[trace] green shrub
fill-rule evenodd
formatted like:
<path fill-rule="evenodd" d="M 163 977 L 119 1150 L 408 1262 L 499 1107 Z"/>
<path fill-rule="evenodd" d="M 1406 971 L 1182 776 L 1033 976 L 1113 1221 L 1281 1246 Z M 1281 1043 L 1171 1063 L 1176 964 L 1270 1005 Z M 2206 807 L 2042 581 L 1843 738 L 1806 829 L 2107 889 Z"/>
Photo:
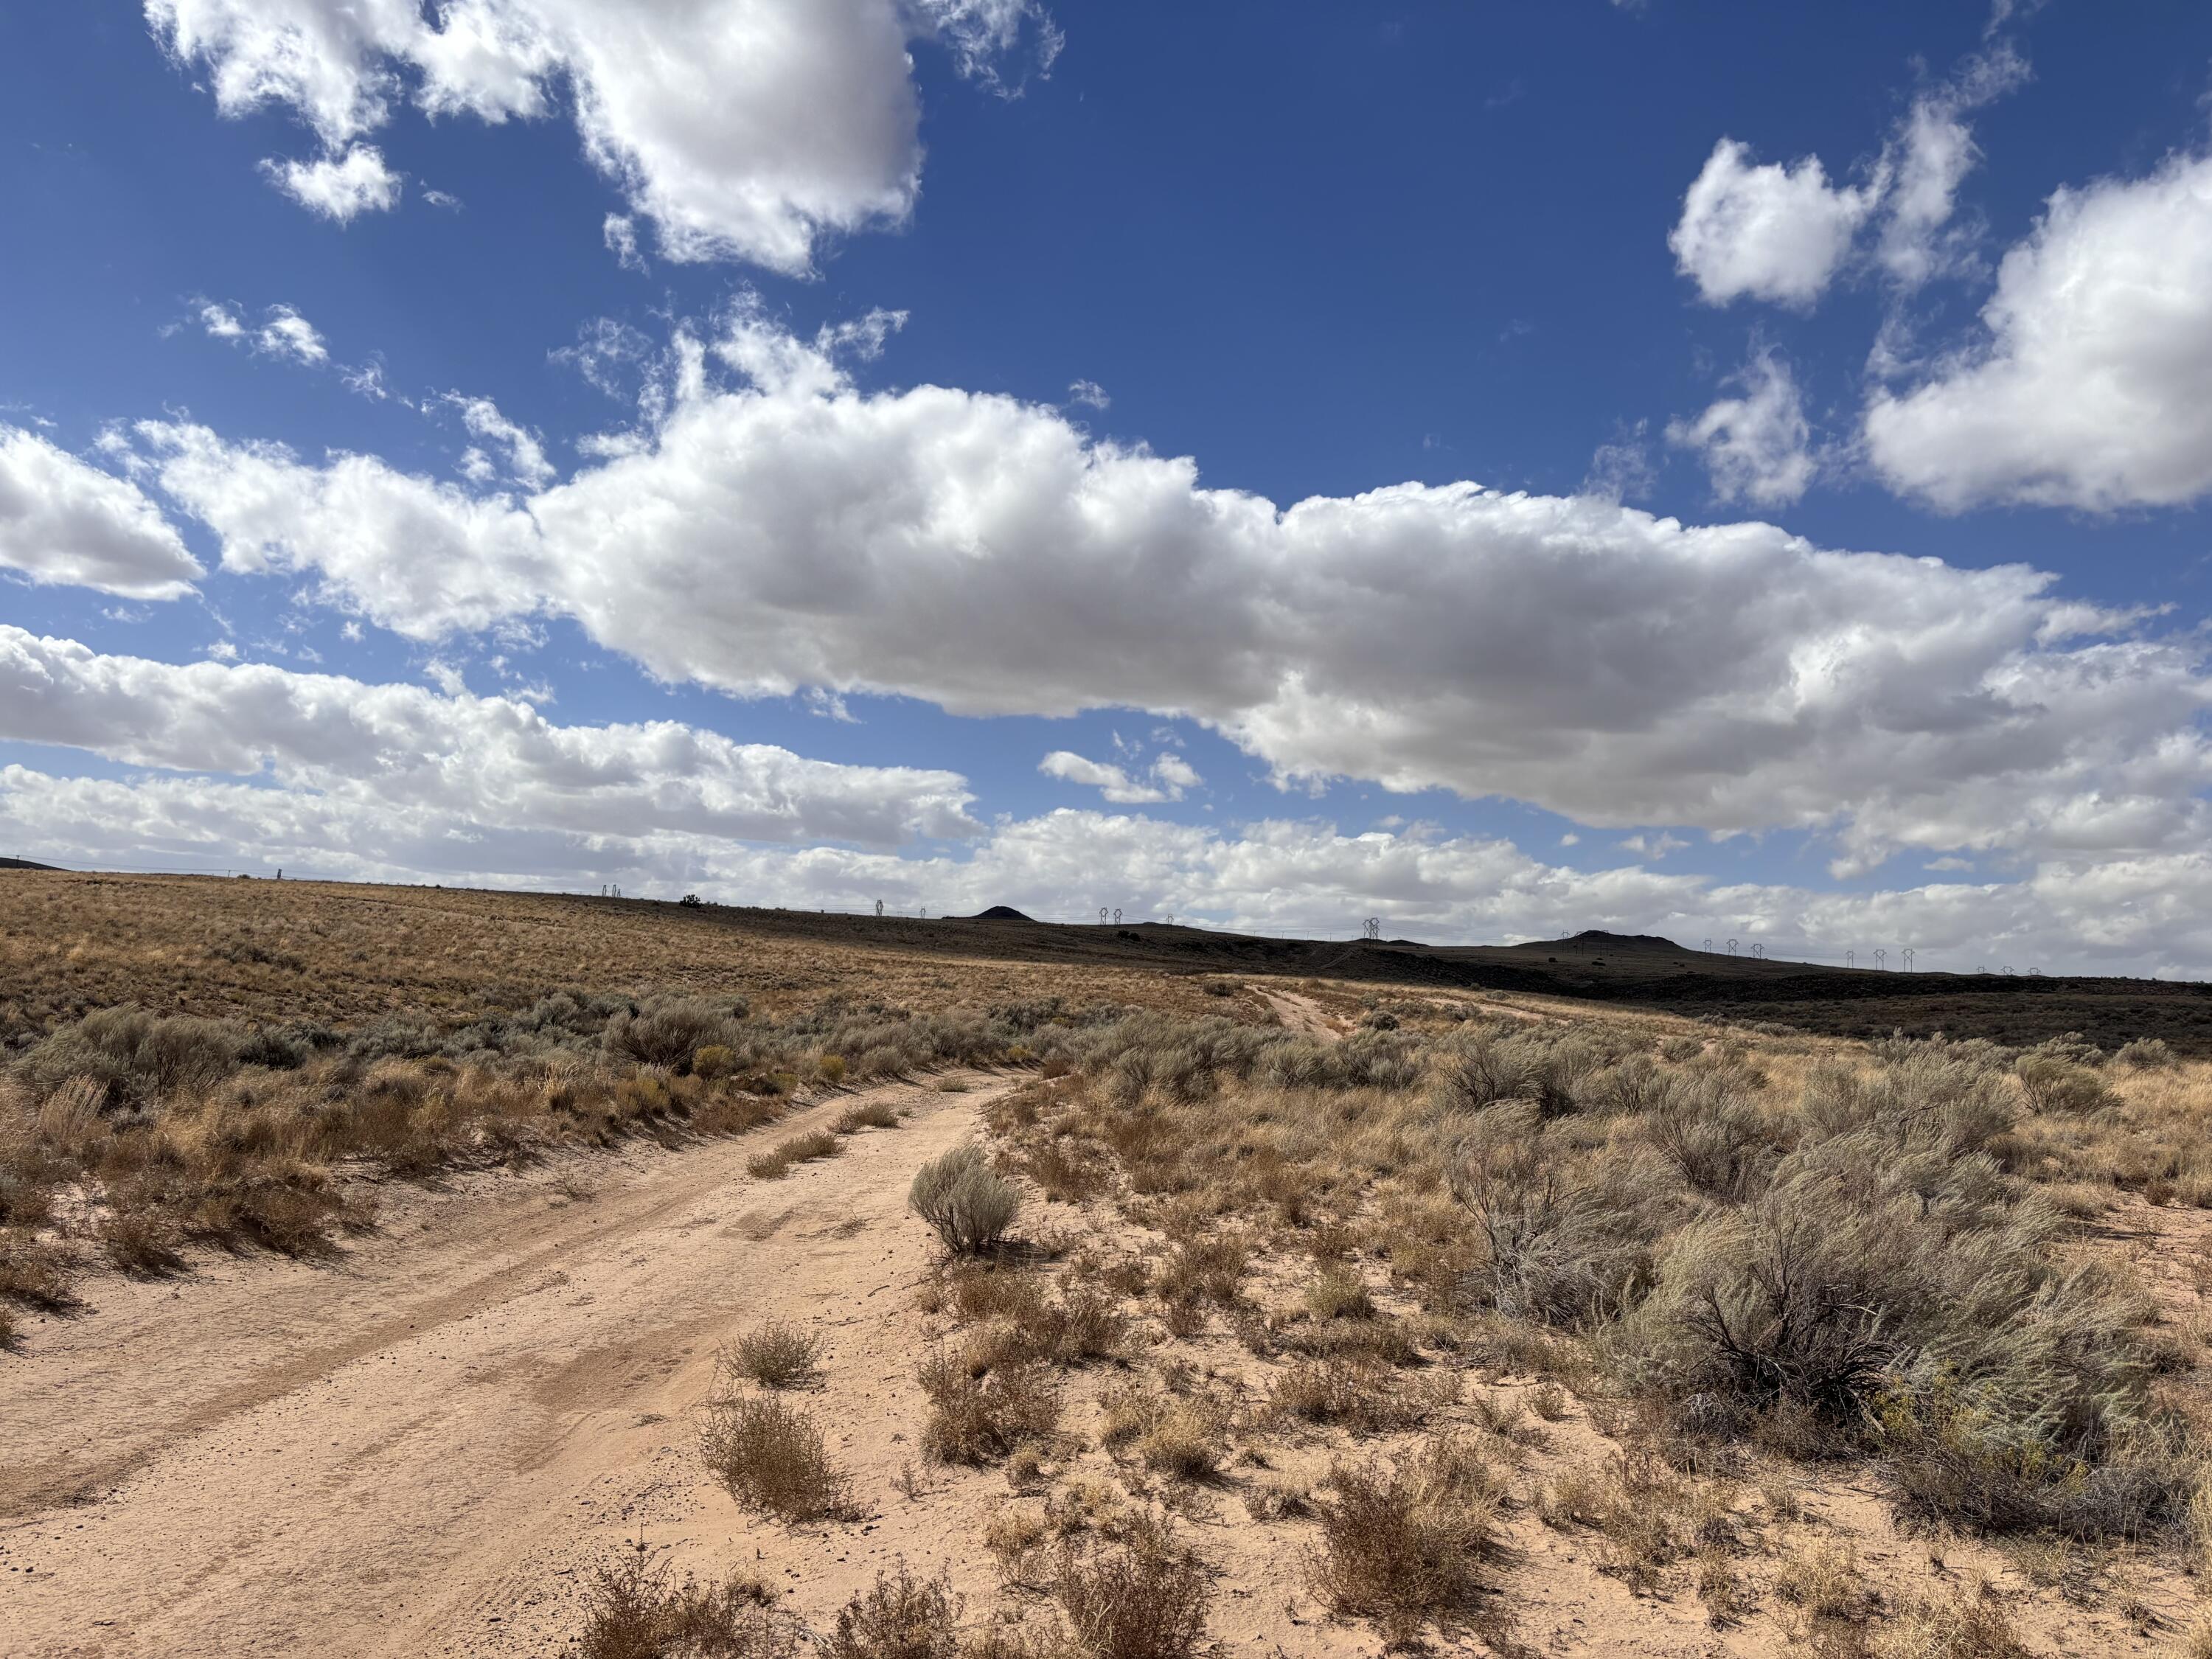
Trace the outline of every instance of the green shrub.
<path fill-rule="evenodd" d="M 136 1105 L 154 1099 L 204 1092 L 238 1069 L 249 1033 L 234 1023 L 179 1016 L 156 1016 L 132 1004 L 94 1012 L 73 1025 L 62 1027 L 31 1050 L 21 1063 L 26 1080 L 39 1092 L 50 1092 L 74 1077 L 87 1077 L 106 1085 L 110 1106 Z"/>
<path fill-rule="evenodd" d="M 910 1187 L 909 1203 L 913 1210 L 934 1230 L 948 1250 L 957 1255 L 973 1255 L 995 1249 L 1003 1240 L 1019 1209 L 1017 1189 L 990 1170 L 983 1148 L 971 1142 L 958 1146 L 922 1166 Z"/>
<path fill-rule="evenodd" d="M 690 1070 L 700 1050 L 711 1046 L 734 1050 L 744 1040 L 737 1027 L 744 1006 L 718 1005 L 697 999 L 669 998 L 653 1000 L 617 1013 L 605 1026 L 601 1042 L 609 1056 L 643 1065 L 664 1066 L 680 1073 Z"/>
<path fill-rule="evenodd" d="M 2114 1063 L 2130 1069 L 2145 1070 L 2160 1070 L 2171 1068 L 2179 1063 L 2178 1058 L 2166 1042 L 2159 1038 L 2136 1039 L 2122 1046 L 2113 1055 Z"/>
<path fill-rule="evenodd" d="M 2089 1066 L 2044 1054 L 2032 1053 L 2021 1056 L 2014 1067 L 2032 1109 L 2039 1113 L 2076 1115 L 2091 1112 L 2110 1103 L 2112 1099 L 2101 1074 Z"/>

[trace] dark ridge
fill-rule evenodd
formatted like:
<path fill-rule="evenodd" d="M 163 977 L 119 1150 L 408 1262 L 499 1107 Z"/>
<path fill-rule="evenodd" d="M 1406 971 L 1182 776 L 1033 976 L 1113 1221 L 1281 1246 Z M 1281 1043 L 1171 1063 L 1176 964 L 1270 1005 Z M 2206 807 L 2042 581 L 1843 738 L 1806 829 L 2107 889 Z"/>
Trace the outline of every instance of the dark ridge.
<path fill-rule="evenodd" d="M 981 921 L 998 921 L 1030 922 L 1033 919 L 1016 908 L 1004 905 L 994 905 L 972 917 L 964 919 Z"/>
<path fill-rule="evenodd" d="M 1659 936 L 1621 934 L 1598 929 L 1585 929 L 1566 939 L 1554 941 L 1533 943 L 1517 948 L 1532 951 L 1546 948 L 1547 943 L 1554 948 L 1566 946 L 1625 951 L 1656 951 L 1680 953 L 1683 948 L 1674 941 Z"/>
<path fill-rule="evenodd" d="M 0 869 L 14 869 L 36 871 L 54 871 L 58 867 L 14 857 L 0 857 Z"/>

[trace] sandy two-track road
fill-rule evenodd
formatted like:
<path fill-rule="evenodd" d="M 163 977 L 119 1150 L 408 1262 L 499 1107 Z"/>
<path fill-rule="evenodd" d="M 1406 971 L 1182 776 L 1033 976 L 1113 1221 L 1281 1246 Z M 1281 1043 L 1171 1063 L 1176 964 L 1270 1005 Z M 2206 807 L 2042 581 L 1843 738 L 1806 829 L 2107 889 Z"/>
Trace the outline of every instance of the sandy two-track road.
<path fill-rule="evenodd" d="M 756 1554 L 745 1521 L 699 1468 L 690 1414 L 708 1391 L 717 1342 L 765 1316 L 805 1322 L 829 1339 L 836 1373 L 817 1408 L 841 1455 L 857 1466 L 896 1469 L 920 1412 L 912 1382 L 918 1319 L 909 1291 L 930 1261 L 927 1234 L 903 1209 L 912 1170 L 973 1130 L 976 1106 L 1009 1083 L 981 1079 L 971 1093 L 901 1085 L 874 1092 L 911 1111 L 904 1127 L 854 1136 L 842 1157 L 758 1182 L 743 1167 L 769 1140 L 833 1117 L 844 1098 L 737 1139 L 564 1163 L 568 1194 L 553 1174 L 477 1176 L 442 1194 L 397 1188 L 380 1231 L 329 1266 L 259 1258 L 219 1262 L 174 1284 L 101 1283 L 91 1313 L 39 1325 L 21 1353 L 0 1358 L 0 1650 L 10 1656 L 399 1656 L 558 1653 L 573 1634 L 591 1568 L 637 1534 L 708 1571 Z M 828 1577 L 862 1581 L 915 1524 L 895 1512 L 837 1558 Z"/>

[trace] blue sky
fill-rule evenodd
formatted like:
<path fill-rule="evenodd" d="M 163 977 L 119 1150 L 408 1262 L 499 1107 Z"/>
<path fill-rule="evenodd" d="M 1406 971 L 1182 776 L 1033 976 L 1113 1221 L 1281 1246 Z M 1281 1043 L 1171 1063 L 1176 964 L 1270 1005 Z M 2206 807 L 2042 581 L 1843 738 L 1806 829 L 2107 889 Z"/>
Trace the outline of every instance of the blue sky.
<path fill-rule="evenodd" d="M 1248 927 L 1483 940 L 1603 926 L 1767 939 L 1778 955 L 1917 945 L 1920 961 L 2197 973 L 2209 968 L 2203 497 L 2212 486 L 2212 15 L 2181 4 L 1954 6 L 1040 4 L 1015 0 L 408 1 L 99 0 L 0 16 L 0 840 L 59 861 L 714 894 L 727 900 L 1194 916 Z"/>

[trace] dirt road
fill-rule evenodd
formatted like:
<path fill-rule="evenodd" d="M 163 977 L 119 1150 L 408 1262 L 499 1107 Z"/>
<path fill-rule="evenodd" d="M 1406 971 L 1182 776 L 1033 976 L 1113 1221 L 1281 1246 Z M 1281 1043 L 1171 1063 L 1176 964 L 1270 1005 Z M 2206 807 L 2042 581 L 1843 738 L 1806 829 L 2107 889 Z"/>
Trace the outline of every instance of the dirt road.
<path fill-rule="evenodd" d="M 1299 994 L 1259 986 L 1248 987 L 1267 1002 L 1279 1024 L 1291 1031 L 1308 1036 L 1324 1042 L 1340 1042 L 1343 1033 L 1313 999 Z"/>
<path fill-rule="evenodd" d="M 844 1156 L 764 1183 L 743 1169 L 766 1141 L 834 1117 L 843 1099 L 738 1139 L 565 1164 L 568 1193 L 554 1176 L 479 1177 L 472 1190 L 433 1194 L 403 1188 L 380 1233 L 331 1267 L 260 1259 L 222 1263 L 182 1284 L 102 1285 L 94 1312 L 40 1328 L 26 1352 L 0 1364 L 0 1650 L 29 1656 L 556 1654 L 573 1634 L 588 1569 L 641 1529 L 679 1553 L 726 1559 L 744 1522 L 699 1469 L 689 1415 L 707 1392 L 717 1341 L 764 1316 L 806 1323 L 828 1337 L 842 1379 L 819 1412 L 840 1443 L 896 1468 L 916 1339 L 910 1294 L 929 1259 L 926 1231 L 903 1212 L 912 1170 L 971 1130 L 977 1105 L 1011 1084 L 980 1079 L 970 1093 L 904 1085 L 874 1092 L 911 1111 L 904 1127 L 853 1137 Z"/>

